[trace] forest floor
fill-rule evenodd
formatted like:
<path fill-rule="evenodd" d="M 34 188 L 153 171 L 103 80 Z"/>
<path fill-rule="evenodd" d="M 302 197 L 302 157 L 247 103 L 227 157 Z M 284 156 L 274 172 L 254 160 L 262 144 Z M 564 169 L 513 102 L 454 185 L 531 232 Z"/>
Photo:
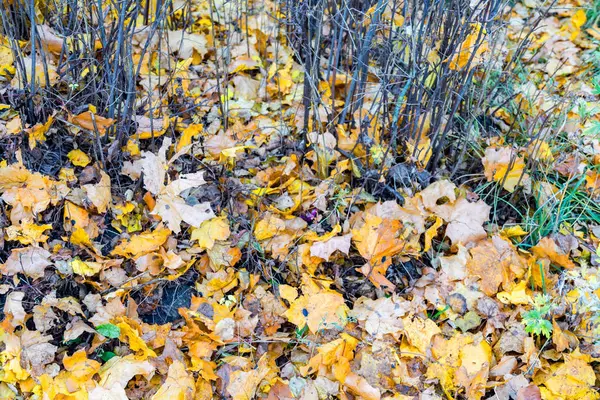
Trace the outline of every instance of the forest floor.
<path fill-rule="evenodd" d="M 395 119 L 387 119 L 397 103 L 384 99 L 375 61 L 361 74 L 325 73 L 335 51 L 322 53 L 322 73 L 310 76 L 291 38 L 286 41 L 279 19 L 284 12 L 272 1 L 193 1 L 170 13 L 159 35 L 148 14 L 120 19 L 117 5 L 106 5 L 106 31 L 77 36 L 55 20 L 44 21 L 42 3 L 36 5 L 37 30 L 19 41 L 7 21 L 16 15 L 15 2 L 4 1 L 0 50 L 0 309 L 0 399 L 331 399 L 544 399 L 579 400 L 600 398 L 600 32 L 600 5 L 568 0 L 547 4 L 531 0 L 508 7 L 496 32 L 473 22 L 450 58 L 431 42 L 426 64 L 466 76 L 483 95 L 486 109 L 471 122 L 449 126 L 452 114 L 437 121 L 435 113 L 418 117 L 421 133 L 399 145 L 395 138 L 407 121 L 412 78 L 391 91 L 399 100 Z M 417 20 L 379 2 L 363 14 L 364 33 L 377 17 L 401 34 L 414 32 Z M 358 76 L 364 76 L 359 105 L 348 114 L 355 123 L 332 123 L 354 94 L 349 88 Z M 124 46 L 106 56 L 104 38 L 130 25 L 138 27 Z M 434 147 L 436 132 L 445 128 L 457 147 Z M 190 18 L 187 29 L 170 29 L 179 18 Z M 441 78 L 427 80 L 422 85 L 429 94 Z M 132 70 L 132 88 L 117 82 Z M 131 122 L 116 116 L 133 109 Z M 403 50 L 394 57 L 410 59 Z"/>

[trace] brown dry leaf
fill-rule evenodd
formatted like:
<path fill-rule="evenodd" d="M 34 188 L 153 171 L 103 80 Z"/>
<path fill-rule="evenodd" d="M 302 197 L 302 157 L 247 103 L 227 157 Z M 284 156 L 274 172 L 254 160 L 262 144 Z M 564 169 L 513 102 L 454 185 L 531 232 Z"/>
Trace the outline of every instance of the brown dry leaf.
<path fill-rule="evenodd" d="M 35 58 L 35 67 L 34 64 L 34 59 L 30 56 L 22 57 L 22 64 L 24 68 L 26 80 L 28 82 L 35 80 L 37 86 L 43 88 L 54 85 L 60 78 L 55 65 L 49 60 L 46 62 L 41 61 L 39 56 Z M 16 88 L 23 89 L 23 77 L 21 68 L 18 68 L 11 82 L 11 86 Z M 34 77 L 32 75 L 32 69 L 33 73 Z"/>
<path fill-rule="evenodd" d="M 167 162 L 166 155 L 171 143 L 171 138 L 165 138 L 157 155 L 147 151 L 142 152 L 142 158 L 136 161 L 128 168 L 129 174 L 133 179 L 137 179 L 143 172 L 144 180 L 144 187 L 151 193 L 157 196 L 155 204 L 151 212 L 161 218 L 174 233 L 180 233 L 182 221 L 195 228 L 199 228 L 203 222 L 215 217 L 209 202 L 190 205 L 179 195 L 184 191 L 201 186 L 206 183 L 203 177 L 203 172 L 198 172 L 180 175 L 179 178 L 165 185 L 166 174 L 168 166 L 181 155 L 177 154 Z"/>
<path fill-rule="evenodd" d="M 516 400 L 542 400 L 540 389 L 535 385 L 529 385 L 527 386 L 522 388 L 518 390 Z"/>
<path fill-rule="evenodd" d="M 159 196 L 152 212 L 160 216 L 170 229 L 175 233 L 179 233 L 181 230 L 180 226 L 183 221 L 192 227 L 199 228 L 203 222 L 211 219 L 215 217 L 214 213 L 209 202 L 200 203 L 192 206 L 187 204 L 184 199 L 178 196 Z"/>
<path fill-rule="evenodd" d="M 10 323 L 14 326 L 16 326 L 24 324 L 27 315 L 23 307 L 22 303 L 25 296 L 25 293 L 18 291 L 13 291 L 6 296 L 3 310 L 5 315 L 10 315 L 11 317 Z"/>
<path fill-rule="evenodd" d="M 188 33 L 182 30 L 178 30 L 176 31 L 168 31 L 168 46 L 171 53 L 177 53 L 180 59 L 187 59 L 196 55 L 197 54 L 198 58 L 195 57 L 194 64 L 198 64 L 207 53 L 208 51 L 207 47 L 208 42 L 205 36 L 200 34 Z"/>
<path fill-rule="evenodd" d="M 364 378 L 354 372 L 350 372 L 344 379 L 343 384 L 353 393 L 358 396 L 362 399 L 369 400 L 380 400 L 381 396 L 380 390 L 370 385 L 368 381 Z"/>
<path fill-rule="evenodd" d="M 96 184 L 87 184 L 82 186 L 86 193 L 88 198 L 96 208 L 99 213 L 105 213 L 112 201 L 111 188 L 111 181 L 109 176 L 103 171 L 100 172 L 101 180 Z"/>
<path fill-rule="evenodd" d="M 64 40 L 58 37 L 53 29 L 46 25 L 37 25 L 37 30 L 41 41 L 43 46 L 50 52 L 55 54 L 59 54 L 62 50 Z"/>
<path fill-rule="evenodd" d="M 437 210 L 439 201 L 445 201 L 453 204 L 456 200 L 455 191 L 456 187 L 453 183 L 447 180 L 441 180 L 433 183 L 419 193 L 424 206 L 428 209 L 434 212 Z"/>
<path fill-rule="evenodd" d="M 553 318 L 552 325 L 553 329 L 552 330 L 552 341 L 555 346 L 558 352 L 562 352 L 570 347 L 570 342 L 568 337 L 562 330 Z"/>
<path fill-rule="evenodd" d="M 471 204 L 465 197 L 457 200 L 454 204 L 446 204 L 439 206 L 436 214 L 443 218 L 448 223 L 445 233 L 448 238 L 455 244 L 461 243 L 464 245 L 477 241 L 486 237 L 486 232 L 483 228 L 483 224 L 489 220 L 489 213 L 492 208 L 480 200 Z"/>
<path fill-rule="evenodd" d="M 517 284 L 513 281 L 522 277 L 527 269 L 527 263 L 517 252 L 513 245 L 498 236 L 492 237 L 494 238 L 479 242 L 476 247 L 470 250 L 471 257 L 467 262 L 467 269 L 469 273 L 480 278 L 479 284 L 481 291 L 490 296 L 495 296 L 501 284 L 505 291 L 509 291 Z"/>
<path fill-rule="evenodd" d="M 63 337 L 63 341 L 66 342 L 76 339 L 81 336 L 85 332 L 94 334 L 97 332 L 82 320 L 76 317 L 67 324 L 64 333 Z"/>
<path fill-rule="evenodd" d="M 450 256 L 443 256 L 439 258 L 440 262 L 440 266 L 443 273 L 447 276 L 449 280 L 454 281 L 466 279 L 467 273 L 466 267 L 469 256 L 469 253 L 467 249 L 459 243 L 457 254 Z"/>
<path fill-rule="evenodd" d="M 168 375 L 164 383 L 152 397 L 151 400 L 169 400 L 173 399 L 182 400 L 193 399 L 195 394 L 195 382 L 193 376 L 187 372 L 184 364 L 180 360 L 176 360 L 169 366 Z"/>
<path fill-rule="evenodd" d="M 137 127 L 135 135 L 133 137 L 141 140 L 146 139 L 157 138 L 163 135 L 166 131 L 169 126 L 169 118 L 151 118 L 144 116 L 135 116 L 135 122 L 137 123 Z"/>
<path fill-rule="evenodd" d="M 344 254 L 348 255 L 351 243 L 352 234 L 348 234 L 341 236 L 337 236 L 325 241 L 320 242 L 316 242 L 312 244 L 310 250 L 311 256 L 321 258 L 328 262 L 329 259 L 334 252 L 339 251 Z"/>
<path fill-rule="evenodd" d="M 402 319 L 409 310 L 409 306 L 408 302 L 400 300 L 396 295 L 391 297 L 386 297 L 374 300 L 364 297 L 362 297 L 355 301 L 353 309 L 347 313 L 349 316 L 354 318 L 361 323 L 367 333 L 376 338 L 381 339 L 388 333 L 397 338 L 402 331 L 404 326 Z"/>
<path fill-rule="evenodd" d="M 29 246 L 24 248 L 13 249 L 10 256 L 4 264 L 0 265 L 0 270 L 3 275 L 8 275 L 10 276 L 21 273 L 35 279 L 42 278 L 44 275 L 45 268 L 53 264 L 50 260 L 51 254 L 46 250 L 40 247 Z"/>
<path fill-rule="evenodd" d="M 22 359 L 24 363 L 31 372 L 33 376 L 38 377 L 44 373 L 44 369 L 46 365 L 52 363 L 54 360 L 58 347 L 48 342 L 52 340 L 52 335 L 44 335 L 38 331 L 25 330 L 21 336 L 22 355 Z"/>
<path fill-rule="evenodd" d="M 112 389 L 116 388 L 121 389 L 116 392 L 125 394 L 124 389 L 132 378 L 137 375 L 142 375 L 149 379 L 151 378 L 155 370 L 154 366 L 147 361 L 137 359 L 134 355 L 131 354 L 123 357 L 117 356 L 112 358 L 103 365 L 102 366 L 98 373 L 100 377 L 99 384 L 102 387 L 106 389 Z"/>
<path fill-rule="evenodd" d="M 534 255 L 538 258 L 544 258 L 549 260 L 554 263 L 567 269 L 571 269 L 575 268 L 575 265 L 568 255 L 563 252 L 553 239 L 546 237 L 540 240 L 536 246 L 531 249 Z"/>

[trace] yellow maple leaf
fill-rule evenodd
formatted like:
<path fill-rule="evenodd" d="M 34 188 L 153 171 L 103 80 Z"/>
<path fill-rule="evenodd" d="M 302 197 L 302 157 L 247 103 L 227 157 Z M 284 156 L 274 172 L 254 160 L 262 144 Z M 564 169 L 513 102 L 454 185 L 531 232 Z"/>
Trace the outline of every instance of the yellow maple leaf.
<path fill-rule="evenodd" d="M 93 245 L 90 238 L 88 234 L 85 230 L 81 228 L 76 228 L 73 232 L 70 237 L 69 241 L 73 244 L 78 246 L 89 247 L 93 247 Z"/>
<path fill-rule="evenodd" d="M 320 287 L 313 284 L 305 284 L 303 287 L 303 294 L 294 301 L 284 315 L 289 321 L 297 326 L 301 329 L 307 326 L 312 333 L 316 333 L 319 329 L 343 328 L 347 321 L 347 307 L 341 294 L 335 291 Z M 311 279 L 304 277 L 305 281 Z"/>
<path fill-rule="evenodd" d="M 503 228 L 500 232 L 500 236 L 503 238 L 509 239 L 510 238 L 523 236 L 528 234 L 528 232 L 523 229 L 520 225 L 516 225 L 512 226 Z"/>
<path fill-rule="evenodd" d="M 98 373 L 100 380 L 98 384 L 100 388 L 120 389 L 121 397 L 116 398 L 127 398 L 124 389 L 132 378 L 136 375 L 144 375 L 149 379 L 154 372 L 155 367 L 147 361 L 138 359 L 135 355 L 130 354 L 123 357 L 115 356 L 103 365 Z"/>
<path fill-rule="evenodd" d="M 192 399 L 195 394 L 195 382 L 193 376 L 187 372 L 184 364 L 178 360 L 174 360 L 172 364 L 169 366 L 167 378 L 164 383 L 152 397 L 151 400 L 185 400 Z"/>
<path fill-rule="evenodd" d="M 581 8 L 576 11 L 574 15 L 572 16 L 570 21 L 572 26 L 570 40 L 576 39 L 579 35 L 581 31 L 581 27 L 583 27 L 587 21 L 587 17 L 585 9 Z"/>
<path fill-rule="evenodd" d="M 285 230 L 285 222 L 281 219 L 271 214 L 268 214 L 262 219 L 256 223 L 255 227 L 254 232 L 256 239 L 260 241 L 266 239 L 270 238 L 281 232 Z"/>
<path fill-rule="evenodd" d="M 18 226 L 12 225 L 6 228 L 6 235 L 8 240 L 19 241 L 21 244 L 28 245 L 36 243 L 45 243 L 49 237 L 43 233 L 47 230 L 52 229 L 52 225 L 48 224 L 38 225 L 26 219 L 23 224 Z"/>
<path fill-rule="evenodd" d="M 360 254 L 372 264 L 380 264 L 384 258 L 388 258 L 391 263 L 390 257 L 401 251 L 404 245 L 403 241 L 399 239 L 399 231 L 402 225 L 399 221 L 395 220 L 385 219 L 369 213 L 363 213 L 363 224 L 358 228 L 352 229 L 352 238 L 355 245 Z"/>
<path fill-rule="evenodd" d="M 199 228 L 192 229 L 191 240 L 197 240 L 201 249 L 211 249 L 217 240 L 225 240 L 229 237 L 230 233 L 229 225 L 227 221 L 227 217 L 217 217 L 210 220 L 204 221 Z"/>
<path fill-rule="evenodd" d="M 120 335 L 119 339 L 124 342 L 128 343 L 132 351 L 137 352 L 138 359 L 144 360 L 150 357 L 157 357 L 156 353 L 148 347 L 140 335 L 137 328 L 131 326 L 130 323 L 134 324 L 132 321 L 125 317 L 119 317 L 118 320 L 122 321 L 115 324 L 120 330 Z"/>
<path fill-rule="evenodd" d="M 0 360 L 2 363 L 2 372 L 0 376 L 0 381 L 3 382 L 14 385 L 20 382 L 27 380 L 30 376 L 29 372 L 21 366 L 21 357 L 22 351 L 21 342 L 19 337 L 1 328 L 0 329 L 0 340 L 3 344 L 4 348 L 0 353 Z"/>
<path fill-rule="evenodd" d="M 239 370 L 232 372 L 226 390 L 233 400 L 250 400 L 254 399 L 259 386 L 261 382 L 270 372 L 272 367 L 269 364 L 269 353 L 265 353 L 258 362 L 257 368 L 249 370 L 250 371 Z"/>
<path fill-rule="evenodd" d="M 66 371 L 70 372 L 69 378 L 76 381 L 81 385 L 86 383 L 100 368 L 100 363 L 94 360 L 88 359 L 85 350 L 78 350 L 70 356 L 66 355 L 63 359 L 63 364 Z"/>
<path fill-rule="evenodd" d="M 324 344 L 317 349 L 318 353 L 310 359 L 307 364 L 299 369 L 301 374 L 304 376 L 318 372 L 321 365 L 332 367 L 340 362 L 349 361 L 354 358 L 354 352 L 359 342 L 357 339 L 351 336 L 346 333 L 342 333 L 340 338 Z"/>
<path fill-rule="evenodd" d="M 442 332 L 435 322 L 429 319 L 423 319 L 418 317 L 410 316 L 402 319 L 404 327 L 403 329 L 407 340 L 410 344 L 421 352 L 421 354 L 427 354 L 427 349 L 429 348 L 431 340 L 435 335 Z"/>
<path fill-rule="evenodd" d="M 489 50 L 487 41 L 485 39 L 486 31 L 479 23 L 471 24 L 471 33 L 468 34 L 451 60 L 449 66 L 453 70 L 459 70 L 464 68 L 469 62 L 471 59 L 471 67 L 478 65 L 483 61 L 483 55 Z"/>
<path fill-rule="evenodd" d="M 577 351 L 572 354 L 564 354 L 565 363 L 551 364 L 549 373 L 544 375 L 540 380 L 548 391 L 552 394 L 552 398 L 558 398 L 566 400 L 599 399 L 600 395 L 594 389 L 596 378 L 593 368 L 589 364 L 585 357 Z"/>
<path fill-rule="evenodd" d="M 130 240 L 123 240 L 120 244 L 116 246 L 112 253 L 115 255 L 120 255 L 125 257 L 136 258 L 140 256 L 157 250 L 164 244 L 172 232 L 166 228 L 160 228 L 153 231 L 141 233 L 141 234 L 131 236 Z"/>
<path fill-rule="evenodd" d="M 38 142 L 44 142 L 46 139 L 46 134 L 49 130 L 54 120 L 54 116 L 50 116 L 46 122 L 42 124 L 43 123 L 38 123 L 34 125 L 34 126 L 30 128 L 25 130 L 29 136 L 29 145 L 30 149 L 35 148 Z"/>
<path fill-rule="evenodd" d="M 525 166 L 525 162 L 522 157 L 517 155 L 510 147 L 499 147 L 501 148 L 488 147 L 485 152 L 485 156 L 481 159 L 484 166 L 484 173 L 488 181 L 495 181 L 502 184 L 505 189 L 512 193 L 518 184 L 522 184 L 528 175 L 524 173 Z"/>
<path fill-rule="evenodd" d="M 83 276 L 92 276 L 98 273 L 102 268 L 102 264 L 97 262 L 90 262 L 92 261 L 85 262 L 78 258 L 74 258 L 70 263 L 71 268 L 72 268 L 74 273 Z"/>
<path fill-rule="evenodd" d="M 70 160 L 73 165 L 83 167 L 87 166 L 91 161 L 88 155 L 79 149 L 75 149 L 70 151 L 67 155 L 68 159 Z"/>
<path fill-rule="evenodd" d="M 532 303 L 533 299 L 527 292 L 528 280 L 523 280 L 516 285 L 510 292 L 499 292 L 496 297 L 504 304 L 514 304 L 512 305 L 528 304 Z"/>
<path fill-rule="evenodd" d="M 378 217 L 366 211 L 352 230 L 352 239 L 361 256 L 367 260 L 367 264 L 362 267 L 357 269 L 370 279 L 373 284 L 390 288 L 395 286 L 384 277 L 388 267 L 392 262 L 392 257 L 400 253 L 404 250 L 408 250 L 407 242 L 401 238 L 401 232 L 402 225 L 401 221 Z"/>
<path fill-rule="evenodd" d="M 191 144 L 193 138 L 201 133 L 203 129 L 203 124 L 192 124 L 183 130 L 182 134 L 177 144 L 176 149 L 177 152 L 181 151 L 184 147 Z"/>

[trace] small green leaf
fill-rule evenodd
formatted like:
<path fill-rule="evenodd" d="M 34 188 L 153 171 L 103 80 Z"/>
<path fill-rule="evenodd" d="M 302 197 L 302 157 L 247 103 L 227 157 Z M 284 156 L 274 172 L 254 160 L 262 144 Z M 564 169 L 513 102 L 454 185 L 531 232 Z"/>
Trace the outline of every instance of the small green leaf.
<path fill-rule="evenodd" d="M 117 355 L 113 352 L 109 351 L 105 351 L 101 349 L 98 351 L 98 355 L 100 359 L 101 359 L 105 362 L 109 361 L 112 358 L 116 356 Z"/>
<path fill-rule="evenodd" d="M 111 339 L 118 338 L 120 335 L 120 329 L 118 326 L 109 323 L 100 325 L 96 328 L 97 332 L 106 337 Z"/>
<path fill-rule="evenodd" d="M 308 325 L 306 325 L 302 328 L 296 328 L 296 337 L 298 338 L 302 338 L 308 331 Z"/>
<path fill-rule="evenodd" d="M 547 320 L 541 320 L 539 324 L 539 329 L 540 333 L 548 338 L 552 337 L 551 336 L 553 327 L 551 322 Z"/>

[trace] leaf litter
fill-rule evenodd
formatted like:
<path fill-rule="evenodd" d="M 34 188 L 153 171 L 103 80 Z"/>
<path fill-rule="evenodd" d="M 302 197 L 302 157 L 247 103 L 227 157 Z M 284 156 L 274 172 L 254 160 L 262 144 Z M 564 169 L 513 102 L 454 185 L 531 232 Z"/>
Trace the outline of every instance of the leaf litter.
<path fill-rule="evenodd" d="M 303 84 L 302 70 L 285 44 L 275 53 L 269 34 L 272 22 L 259 23 L 275 6 L 268 1 L 262 13 L 248 17 L 249 37 L 231 44 L 230 81 L 226 89 L 231 125 L 222 126 L 217 93 L 197 77 L 200 66 L 216 77 L 212 31 L 209 4 L 202 1 L 196 12 L 202 23 L 191 33 L 170 30 L 164 49 L 156 42 L 150 53 L 167 52 L 176 67 L 156 66 L 179 76 L 180 89 L 192 98 L 202 91 L 211 105 L 204 115 L 183 119 L 165 112 L 136 116 L 136 131 L 122 148 L 125 160 L 119 172 L 108 171 L 96 154 L 75 147 L 63 156 L 64 166 L 56 176 L 27 169 L 20 151 L 0 163 L 4 256 L 1 266 L 4 319 L 0 325 L 0 397 L 46 399 L 293 399 L 454 399 L 597 399 L 600 280 L 597 255 L 600 235 L 557 233 L 545 236 L 528 250 L 516 244 L 528 232 L 518 225 L 502 229 L 490 220 L 492 207 L 468 188 L 444 179 L 405 194 L 404 200 L 379 200 L 350 184 L 360 169 L 339 149 L 375 162 L 382 156 L 374 145 L 367 153 L 356 132 L 309 133 L 310 150 L 303 161 L 296 152 L 278 149 L 302 126 L 291 111 L 302 102 L 295 94 Z M 549 57 L 544 65 L 531 54 L 535 74 L 571 75 L 586 67 L 579 56 L 594 33 L 582 31 L 587 16 L 567 1 L 568 8 L 550 15 L 529 48 Z M 555 163 L 567 175 L 573 170 L 541 140 L 519 148 L 492 139 L 481 156 L 484 179 L 511 193 L 521 187 L 536 187 L 525 170 L 527 162 Z M 62 119 L 73 137 L 90 132 L 108 136 L 115 122 L 90 105 L 87 112 L 47 117 L 46 122 L 26 127 L 15 113 L 2 120 L 4 135 L 26 134 L 29 150 L 53 139 L 56 121 Z M 471 61 L 480 64 L 489 52 L 487 44 L 471 54 L 470 49 L 484 31 L 476 25 L 448 66 L 459 71 Z M 158 324 L 148 317 L 167 299 L 162 293 L 185 283 L 187 297 L 177 314 Z M 533 6 L 527 2 L 516 4 L 509 22 L 508 37 L 515 41 Z M 139 77 L 151 103 L 164 84 L 158 70 L 144 68 Z M 43 25 L 40 39 L 50 53 L 60 53 L 65 40 Z M 47 76 L 36 66 L 31 69 L 42 87 L 55 84 L 58 78 L 52 65 Z M 396 278 L 400 266 L 419 262 L 417 276 Z M 593 195 L 598 188 L 591 170 L 586 174 L 585 188 Z M 595 139 L 585 149 L 597 164 L 600 147 Z M 133 183 L 127 191 L 119 190 L 122 180 Z M 133 58 L 149 57 L 139 48 Z M 368 289 L 353 291 L 354 281 Z M 331 90 L 330 83 L 322 81 L 321 90 Z"/>

